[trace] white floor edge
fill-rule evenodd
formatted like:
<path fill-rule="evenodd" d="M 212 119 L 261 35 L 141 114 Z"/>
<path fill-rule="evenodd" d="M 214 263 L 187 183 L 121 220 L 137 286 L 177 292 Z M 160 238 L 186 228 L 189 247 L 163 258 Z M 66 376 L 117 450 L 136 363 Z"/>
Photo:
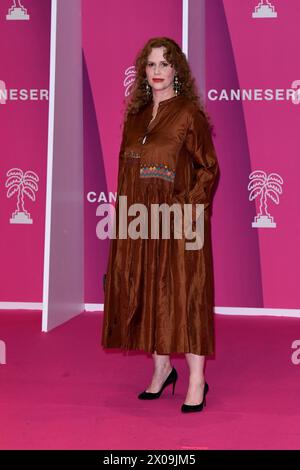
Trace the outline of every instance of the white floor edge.
<path fill-rule="evenodd" d="M 214 314 L 231 315 L 258 316 L 274 316 L 287 317 L 300 318 L 300 309 L 287 309 L 265 308 L 236 307 L 220 307 L 216 306 L 214 309 Z M 0 310 L 32 310 L 37 311 L 42 310 L 42 303 L 34 302 L 0 302 Z M 104 304 L 88 303 L 85 306 L 85 311 L 90 312 L 103 312 Z"/>

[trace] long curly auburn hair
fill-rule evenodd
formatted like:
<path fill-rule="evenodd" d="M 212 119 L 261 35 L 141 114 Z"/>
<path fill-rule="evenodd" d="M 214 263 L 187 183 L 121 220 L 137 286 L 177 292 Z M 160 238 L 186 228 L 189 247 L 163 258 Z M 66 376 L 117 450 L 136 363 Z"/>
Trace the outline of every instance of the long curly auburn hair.
<path fill-rule="evenodd" d="M 173 39 L 166 37 L 155 37 L 149 39 L 142 49 L 137 54 L 134 65 L 135 66 L 136 76 L 129 95 L 125 100 L 125 105 L 124 120 L 126 121 L 128 115 L 138 113 L 140 109 L 152 100 L 152 92 L 150 86 L 150 95 L 147 96 L 145 87 L 146 77 L 146 66 L 148 61 L 148 57 L 154 47 L 165 47 L 164 57 L 176 70 L 180 84 L 180 94 L 184 95 L 190 100 L 195 103 L 205 116 L 212 131 L 212 124 L 203 103 L 201 94 L 199 92 L 185 55 L 177 43 Z"/>

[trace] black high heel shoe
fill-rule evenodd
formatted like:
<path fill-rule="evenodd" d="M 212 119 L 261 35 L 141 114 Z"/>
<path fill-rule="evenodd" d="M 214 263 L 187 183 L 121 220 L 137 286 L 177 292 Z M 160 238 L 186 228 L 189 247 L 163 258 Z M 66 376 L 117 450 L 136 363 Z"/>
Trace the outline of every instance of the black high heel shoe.
<path fill-rule="evenodd" d="M 173 389 L 172 393 L 174 396 L 174 393 L 176 382 L 178 378 L 178 375 L 176 370 L 173 366 L 172 370 L 159 391 L 159 392 L 154 393 L 145 391 L 139 394 L 138 397 L 140 399 L 154 399 L 159 398 L 162 392 L 167 385 L 172 384 L 173 384 Z"/>
<path fill-rule="evenodd" d="M 185 413 L 192 412 L 202 411 L 203 407 L 206 406 L 206 395 L 209 389 L 209 387 L 207 383 L 205 382 L 204 390 L 203 399 L 201 403 L 196 405 L 191 405 L 183 404 L 181 408 L 181 411 Z"/>

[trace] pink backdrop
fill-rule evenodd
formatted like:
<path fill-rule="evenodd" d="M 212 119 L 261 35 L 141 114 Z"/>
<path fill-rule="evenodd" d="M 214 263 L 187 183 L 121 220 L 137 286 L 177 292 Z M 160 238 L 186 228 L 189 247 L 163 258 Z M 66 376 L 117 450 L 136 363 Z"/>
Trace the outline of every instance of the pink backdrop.
<path fill-rule="evenodd" d="M 216 127 L 216 142 L 221 169 L 221 176 L 214 204 L 213 232 L 216 287 L 216 306 L 284 308 L 299 308 L 300 300 L 298 281 L 300 274 L 300 258 L 298 246 L 298 237 L 300 222 L 297 216 L 299 198 L 297 181 L 299 170 L 299 143 L 297 138 L 299 123 L 299 106 L 289 101 L 215 101 L 209 100 L 208 105 Z M 215 0 L 206 2 L 207 74 L 207 94 L 210 89 L 227 90 L 239 88 L 254 89 L 290 89 L 293 81 L 299 79 L 299 48 L 296 41 L 300 15 L 300 3 L 296 0 L 275 0 L 271 2 L 277 13 L 277 18 L 252 18 L 252 13 L 260 1 Z M 250 171 L 263 170 L 268 174 L 275 172 L 281 176 L 283 183 L 278 205 L 268 198 L 268 209 L 277 224 L 276 228 L 252 228 L 251 224 L 256 214 L 256 201 L 249 202 L 248 184 Z"/>
<path fill-rule="evenodd" d="M 0 302 L 42 302 L 45 207 L 45 199 L 47 156 L 48 112 L 48 99 L 41 97 L 40 90 L 49 90 L 50 17 L 50 0 L 27 0 L 22 3 L 26 5 L 30 19 L 23 21 L 9 21 L 5 19 L 10 6 L 14 3 L 10 0 L 1 1 L 0 18 L 1 66 L 0 76 L 1 88 L 9 90 L 16 89 L 15 95 L 18 99 L 9 99 L 0 105 L 1 150 L 0 167 L 1 182 L 0 199 L 0 230 L 1 234 L 0 255 L 2 268 L 0 272 Z M 24 207 L 33 223 L 27 224 L 19 218 L 20 223 L 9 223 L 13 213 L 17 210 L 17 199 L 19 190 L 23 193 Z M 36 183 L 27 175 L 25 191 L 22 187 L 22 177 L 20 172 L 15 182 L 7 176 L 7 171 L 18 167 L 22 172 L 33 171 L 39 179 Z M 25 89 L 27 94 L 32 90 L 32 99 L 21 100 L 21 89 Z M 34 202 L 25 192 L 35 196 Z M 13 191 L 17 190 L 8 198 L 8 190 Z M 22 210 L 21 200 L 19 210 Z M 18 216 L 13 219 L 18 222 Z M 5 186 L 8 181 L 9 187 Z"/>
<path fill-rule="evenodd" d="M 288 89 L 297 78 L 297 26 L 300 15 L 300 4 L 295 0 L 291 0 L 288 4 L 282 0 L 272 2 L 278 18 L 253 18 L 252 14 L 260 1 L 206 0 L 206 67 L 205 71 L 207 106 L 215 125 L 215 141 L 221 169 L 221 176 L 215 197 L 212 225 L 216 292 L 215 306 L 240 307 L 298 308 L 300 302 L 296 283 L 299 276 L 299 251 L 296 246 L 299 222 L 296 217 L 297 191 L 296 177 L 298 164 L 296 158 L 298 147 L 295 137 L 299 107 L 290 101 L 269 101 L 265 100 L 239 101 L 211 100 L 208 93 L 211 89 L 222 90 L 281 88 Z M 133 56 L 149 37 L 162 34 L 173 37 L 181 44 L 181 2 L 155 2 L 146 14 L 143 2 L 111 2 L 104 6 L 92 1 L 83 1 L 83 32 L 85 63 L 85 107 L 86 193 L 104 191 L 105 195 L 115 191 L 119 148 L 122 101 L 124 94 L 124 72 L 133 62 Z M 97 240 L 95 231 L 97 220 L 95 213 L 98 202 L 86 202 L 86 302 L 102 302 L 102 276 L 105 269 L 108 243 Z M 277 194 L 279 205 L 267 198 L 268 210 L 276 223 L 276 228 L 253 228 L 252 223 L 258 212 L 259 198 L 249 201 L 249 174 L 255 170 L 262 170 L 267 174 L 276 173 L 283 179 L 282 194 Z M 192 55 L 203 46 L 190 36 L 189 48 Z M 190 10 L 190 20 L 195 20 Z M 190 1 L 190 8 L 196 5 Z"/>

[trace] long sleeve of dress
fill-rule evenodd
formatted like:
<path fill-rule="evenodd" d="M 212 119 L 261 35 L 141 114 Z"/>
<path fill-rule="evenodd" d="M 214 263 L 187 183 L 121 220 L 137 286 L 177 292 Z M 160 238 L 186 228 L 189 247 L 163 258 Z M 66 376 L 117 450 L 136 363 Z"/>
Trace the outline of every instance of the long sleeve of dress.
<path fill-rule="evenodd" d="M 204 208 L 208 207 L 211 202 L 211 195 L 214 183 L 218 173 L 218 162 L 208 122 L 206 117 L 202 111 L 197 109 L 189 117 L 189 122 L 184 144 L 189 155 L 192 160 L 193 172 L 193 181 L 192 186 L 174 195 L 173 200 L 182 204 L 186 203 L 199 204 L 204 204 Z M 193 206 L 193 214 L 195 214 L 195 209 Z"/>

